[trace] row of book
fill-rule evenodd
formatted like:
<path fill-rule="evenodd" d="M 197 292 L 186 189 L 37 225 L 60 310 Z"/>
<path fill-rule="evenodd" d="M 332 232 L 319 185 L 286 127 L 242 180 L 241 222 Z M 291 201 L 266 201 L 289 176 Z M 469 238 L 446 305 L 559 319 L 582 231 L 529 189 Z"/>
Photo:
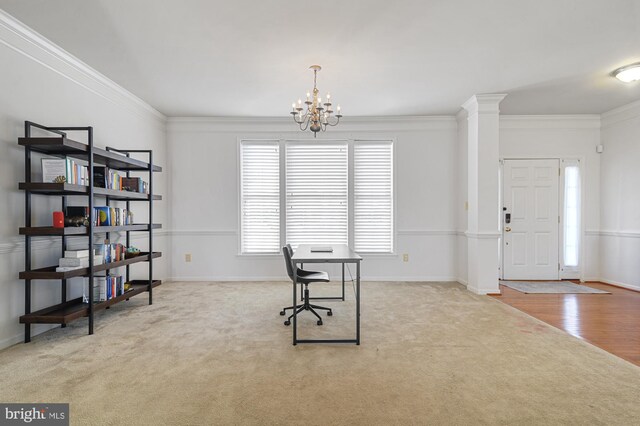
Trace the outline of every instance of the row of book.
<path fill-rule="evenodd" d="M 93 302 L 100 302 L 112 299 L 125 293 L 125 280 L 123 276 L 119 275 L 108 275 L 104 276 L 94 277 L 93 290 Z"/>
<path fill-rule="evenodd" d="M 110 243 L 106 242 L 103 244 L 94 244 L 95 256 L 100 256 L 104 259 L 104 263 L 108 263 L 120 261 L 125 260 L 126 247 L 122 244 L 116 243 Z"/>
<path fill-rule="evenodd" d="M 123 208 L 105 206 L 93 207 L 93 213 L 91 216 L 94 226 L 118 226 L 133 225 L 133 212 Z M 85 206 L 67 206 L 64 214 L 69 223 L 74 219 L 89 219 L 89 208 Z"/>
<path fill-rule="evenodd" d="M 43 182 L 67 183 L 71 184 L 89 186 L 89 176 L 88 167 L 85 162 L 79 162 L 68 157 L 63 159 L 53 158 L 45 158 L 41 159 L 43 178 Z M 149 184 L 138 177 L 128 177 L 120 171 L 109 168 L 105 166 L 93 166 L 93 183 L 94 187 L 106 188 L 116 190 L 123 190 L 148 194 L 149 192 Z"/>
<path fill-rule="evenodd" d="M 94 186 L 104 188 L 119 190 L 123 190 L 148 194 L 148 183 L 137 177 L 128 177 L 119 171 L 103 166 L 94 166 L 93 176 L 94 182 Z"/>
<path fill-rule="evenodd" d="M 88 167 L 85 165 L 79 163 L 70 158 L 60 159 L 44 158 L 41 160 L 42 164 L 43 182 L 50 182 L 65 183 L 88 186 L 89 182 Z"/>
<path fill-rule="evenodd" d="M 133 214 L 130 210 L 105 206 L 103 206 L 94 208 L 93 221 L 94 226 L 124 226 L 133 224 Z"/>

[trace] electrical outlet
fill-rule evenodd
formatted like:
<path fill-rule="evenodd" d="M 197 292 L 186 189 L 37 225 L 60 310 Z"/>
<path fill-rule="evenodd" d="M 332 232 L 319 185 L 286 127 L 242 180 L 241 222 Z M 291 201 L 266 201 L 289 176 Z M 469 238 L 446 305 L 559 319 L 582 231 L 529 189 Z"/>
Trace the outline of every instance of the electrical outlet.
<path fill-rule="evenodd" d="M 403 262 L 408 262 L 409 260 L 409 254 L 405 253 L 404 255 L 403 253 Z"/>
<path fill-rule="evenodd" d="M 192 260 L 192 255 L 190 253 L 186 253 L 188 254 L 185 254 L 185 262 L 191 262 Z"/>

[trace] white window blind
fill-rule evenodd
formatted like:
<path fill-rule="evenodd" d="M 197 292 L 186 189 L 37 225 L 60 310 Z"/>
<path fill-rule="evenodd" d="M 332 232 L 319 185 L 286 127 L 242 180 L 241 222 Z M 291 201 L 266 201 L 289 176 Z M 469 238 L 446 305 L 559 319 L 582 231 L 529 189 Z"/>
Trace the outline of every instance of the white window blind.
<path fill-rule="evenodd" d="M 297 143 L 291 142 L 286 145 L 286 241 L 295 248 L 301 243 L 316 244 L 348 244 L 348 151 L 346 143 L 314 142 Z"/>
<path fill-rule="evenodd" d="M 241 145 L 241 252 L 246 253 L 278 253 L 280 249 L 280 182 L 279 171 L 280 163 L 278 142 L 257 142 L 243 141 Z"/>
<path fill-rule="evenodd" d="M 394 232 L 393 227 L 394 220 L 393 193 L 393 147 L 391 142 L 373 142 L 357 141 L 354 146 L 354 247 L 357 252 L 384 253 L 393 253 Z"/>

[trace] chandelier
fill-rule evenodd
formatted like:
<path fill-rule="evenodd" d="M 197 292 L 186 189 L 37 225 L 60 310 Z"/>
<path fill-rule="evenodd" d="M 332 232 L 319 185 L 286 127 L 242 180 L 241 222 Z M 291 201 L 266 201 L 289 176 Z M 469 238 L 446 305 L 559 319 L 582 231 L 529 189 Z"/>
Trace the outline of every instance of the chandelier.
<path fill-rule="evenodd" d="M 317 73 L 321 70 L 321 66 L 317 65 L 313 65 L 309 67 L 314 73 L 314 85 L 312 93 L 307 92 L 305 102 L 306 110 L 303 114 L 304 109 L 302 100 L 298 99 L 297 104 L 293 102 L 291 114 L 295 122 L 299 125 L 301 130 L 305 131 L 308 129 L 314 133 L 314 137 L 317 137 L 317 133 L 321 131 L 326 131 L 328 126 L 336 126 L 342 117 L 341 108 L 338 104 L 335 115 L 332 108 L 331 95 L 327 93 L 326 102 L 322 103 L 322 98 L 318 97 L 319 91 L 317 88 Z"/>

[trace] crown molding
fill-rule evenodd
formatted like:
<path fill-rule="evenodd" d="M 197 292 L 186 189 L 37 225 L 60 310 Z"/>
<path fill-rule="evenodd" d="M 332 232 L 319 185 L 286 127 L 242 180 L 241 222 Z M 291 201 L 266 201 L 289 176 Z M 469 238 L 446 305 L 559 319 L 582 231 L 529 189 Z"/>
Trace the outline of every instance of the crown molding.
<path fill-rule="evenodd" d="M 253 133 L 276 132 L 283 135 L 294 135 L 299 136 L 300 130 L 290 117 L 168 117 L 167 122 L 167 132 L 172 133 L 206 133 L 217 132 L 240 133 L 246 134 Z M 346 117 L 341 119 L 340 125 L 319 136 L 333 139 L 338 135 L 342 137 L 351 132 L 395 132 L 429 130 L 457 130 L 457 122 L 455 116 L 390 116 L 384 117 L 370 116 L 368 117 Z"/>
<path fill-rule="evenodd" d="M 0 9 L 0 43 L 66 78 L 71 81 L 101 97 L 119 106 L 127 109 L 141 116 L 152 117 L 160 123 L 165 123 L 166 116 L 138 97 L 52 42 L 6 12 Z"/>
<path fill-rule="evenodd" d="M 469 98 L 462 106 L 463 109 L 467 111 L 469 117 L 476 114 L 499 114 L 499 103 L 508 95 L 504 94 L 476 94 Z"/>
<path fill-rule="evenodd" d="M 606 112 L 602 114 L 602 126 L 603 128 L 611 126 L 618 123 L 633 119 L 640 118 L 640 100 L 622 106 Z"/>
<path fill-rule="evenodd" d="M 598 129 L 601 125 L 601 119 L 600 115 L 594 114 L 576 114 L 572 115 L 500 115 L 500 129 L 592 129 Z"/>

